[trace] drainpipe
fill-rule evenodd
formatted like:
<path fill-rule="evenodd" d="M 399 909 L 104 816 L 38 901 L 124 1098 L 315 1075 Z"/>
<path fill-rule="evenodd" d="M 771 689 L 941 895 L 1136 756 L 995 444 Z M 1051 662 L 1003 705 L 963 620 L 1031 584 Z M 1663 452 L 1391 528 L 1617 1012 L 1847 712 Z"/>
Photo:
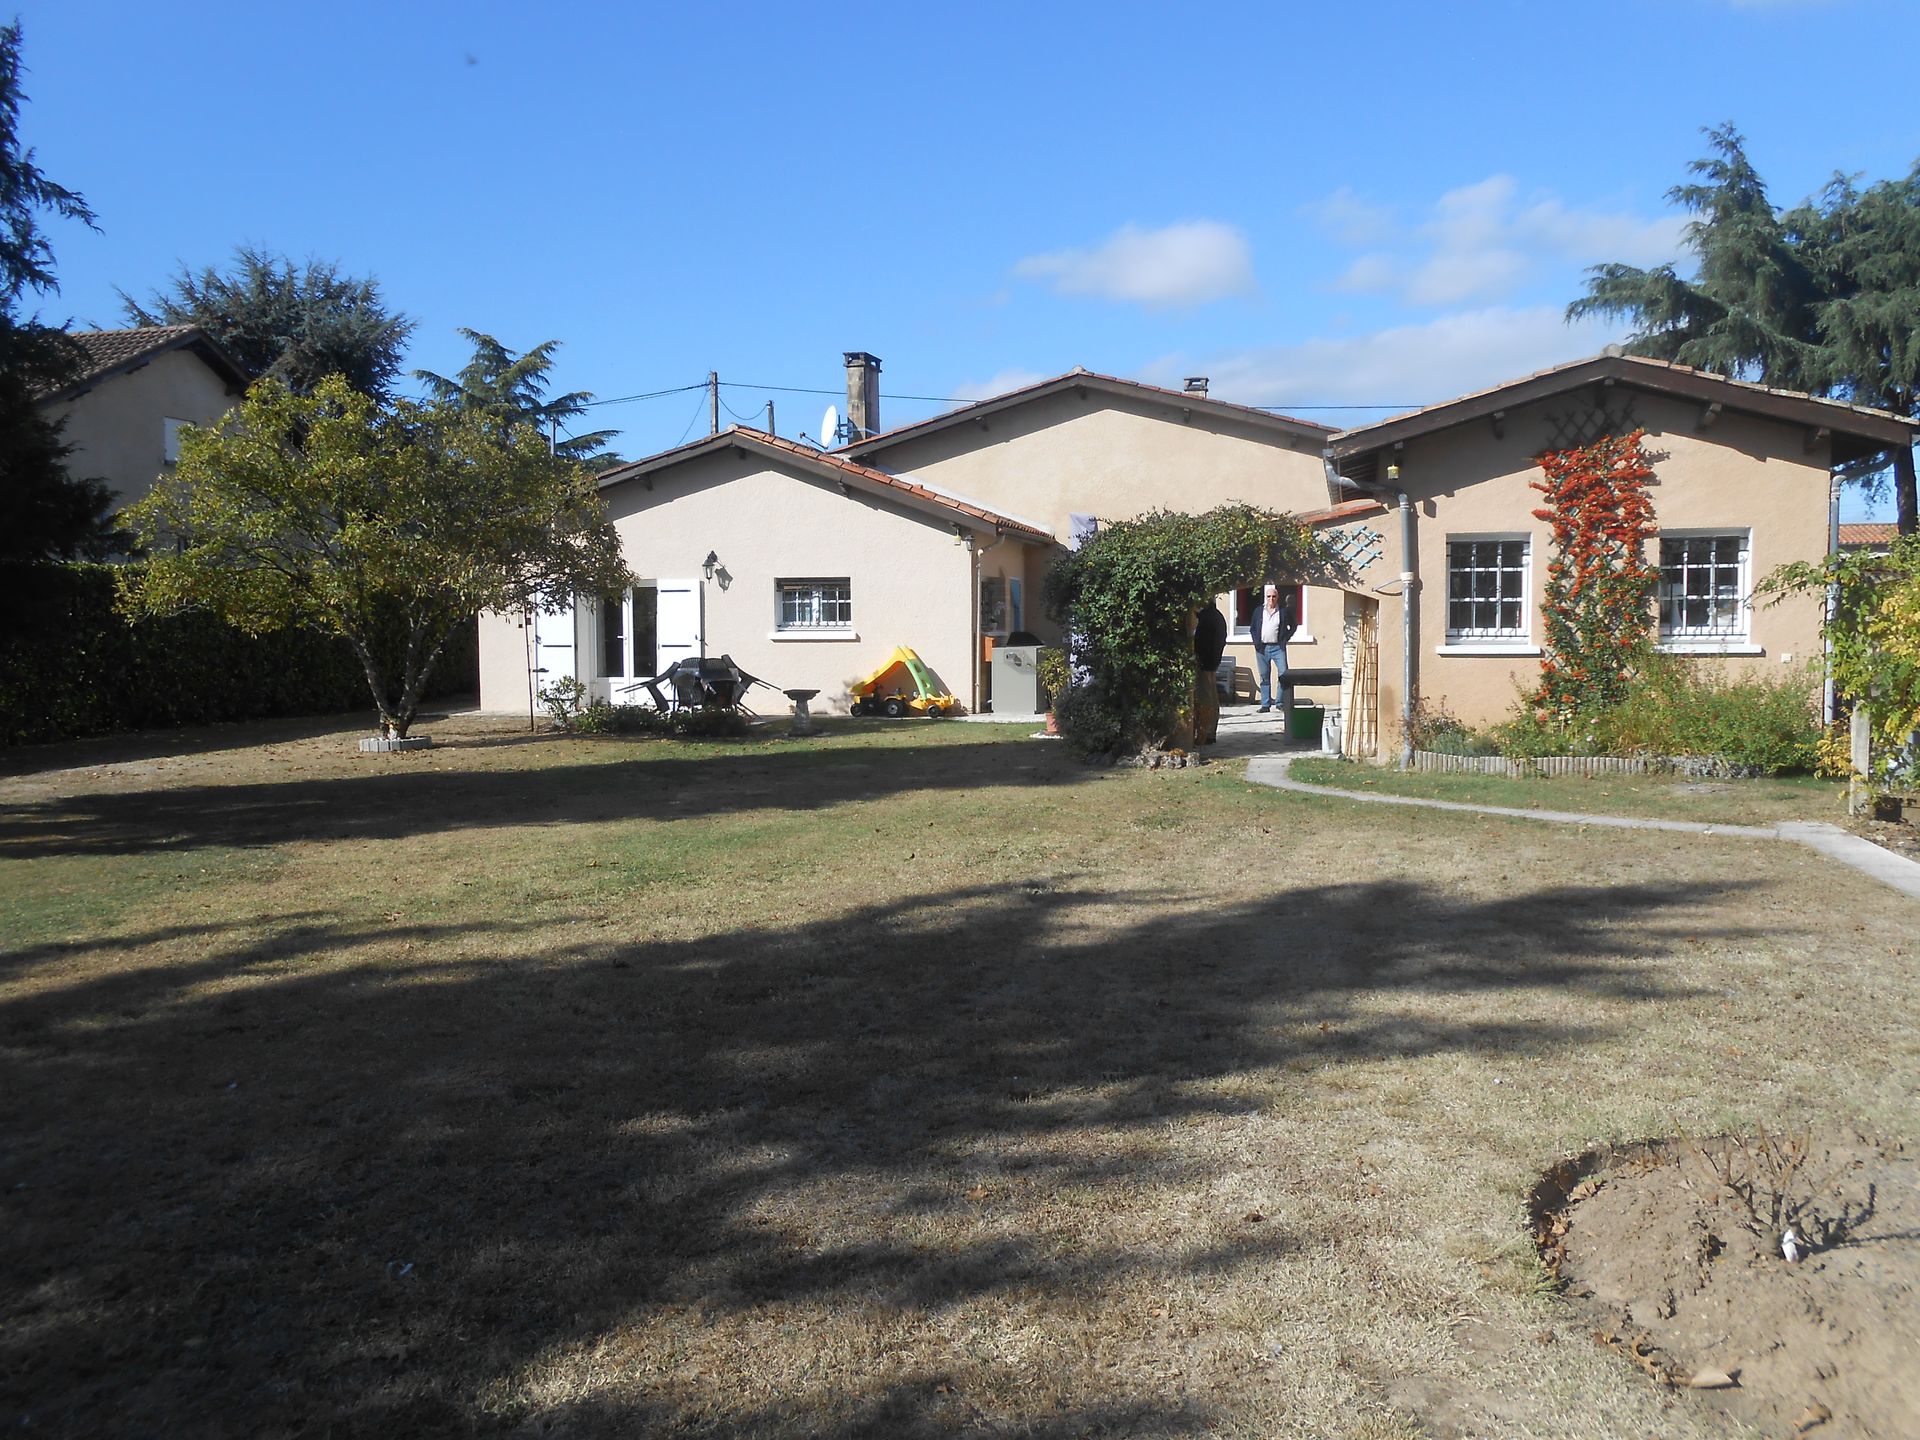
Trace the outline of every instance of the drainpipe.
<path fill-rule="evenodd" d="M 1411 729 L 1416 701 L 1417 665 L 1415 646 L 1415 610 L 1418 600 L 1419 584 L 1414 511 L 1410 497 L 1405 491 L 1396 489 L 1396 501 L 1401 520 L 1402 570 L 1400 578 L 1402 593 L 1402 645 L 1403 649 L 1401 770 L 1411 769 L 1412 752 Z M 1387 478 L 1390 485 L 1397 487 L 1399 476 L 1398 463 L 1388 463 Z"/>
<path fill-rule="evenodd" d="M 1832 726 L 1838 718 L 1838 693 L 1833 674 L 1833 651 L 1832 630 L 1839 603 L 1838 585 L 1829 585 L 1825 601 L 1825 623 L 1823 627 L 1823 652 L 1825 663 L 1825 678 L 1823 684 L 1823 721 L 1828 726 Z M 1829 559 L 1839 554 L 1839 517 L 1842 478 L 1837 471 L 1829 474 L 1828 539 L 1827 550 Z"/>

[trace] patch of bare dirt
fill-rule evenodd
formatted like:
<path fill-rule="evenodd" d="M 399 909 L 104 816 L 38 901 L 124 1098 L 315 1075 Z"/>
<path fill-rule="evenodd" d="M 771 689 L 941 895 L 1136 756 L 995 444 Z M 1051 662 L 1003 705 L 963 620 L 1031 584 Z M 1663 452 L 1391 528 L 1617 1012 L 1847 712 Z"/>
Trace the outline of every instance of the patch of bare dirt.
<path fill-rule="evenodd" d="M 1874 820 L 1866 817 L 1854 817 L 1845 822 L 1853 832 L 1884 848 L 1913 860 L 1920 861 L 1920 827 L 1906 819 L 1891 822 Z"/>
<path fill-rule="evenodd" d="M 1541 1255 L 1594 1335 L 1658 1384 L 1687 1392 L 1691 1404 L 1714 1407 L 1770 1436 L 1912 1437 L 1920 1428 L 1920 1157 L 1853 1132 L 1663 1143 L 1593 1152 L 1555 1168 L 1535 1190 L 1533 1212 Z M 1782 1255 L 1782 1232 L 1790 1223 L 1811 1248 L 1795 1263 Z"/>

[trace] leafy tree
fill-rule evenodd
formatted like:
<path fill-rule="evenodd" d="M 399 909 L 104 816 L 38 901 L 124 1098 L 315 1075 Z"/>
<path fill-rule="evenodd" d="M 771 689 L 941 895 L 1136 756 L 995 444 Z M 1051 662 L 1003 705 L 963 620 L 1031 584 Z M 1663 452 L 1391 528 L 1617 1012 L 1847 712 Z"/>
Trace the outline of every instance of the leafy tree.
<path fill-rule="evenodd" d="M 80 195 L 49 179 L 20 142 L 21 32 L 17 22 L 0 28 L 0 558 L 18 560 L 97 558 L 111 552 L 116 540 L 107 521 L 113 498 L 102 481 L 70 477 L 65 466 L 72 449 L 63 442 L 60 424 L 47 417 L 39 398 L 73 380 L 85 360 L 84 351 L 62 331 L 19 313 L 26 292 L 53 293 L 58 289 L 51 246 L 39 226 L 40 216 L 47 212 L 94 227 L 95 216 Z"/>
<path fill-rule="evenodd" d="M 1815 385 L 1861 403 L 1920 418 L 1920 162 L 1903 179 L 1878 182 L 1862 192 L 1850 177 L 1836 176 L 1820 198 L 1787 214 L 1784 223 L 1800 240 L 1822 298 L 1813 306 L 1820 347 L 1811 367 Z M 1913 452 L 1904 446 L 1893 453 L 1894 488 L 1900 532 L 1912 534 L 1919 525 Z"/>
<path fill-rule="evenodd" d="M 454 379 L 420 368 L 412 374 L 425 385 L 430 399 L 505 424 L 527 422 L 549 435 L 554 453 L 601 471 L 620 463 L 620 457 L 606 449 L 606 443 L 620 432 L 605 429 L 559 439 L 558 426 L 583 415 L 593 397 L 590 392 L 571 392 L 548 398 L 549 373 L 560 341 L 549 340 L 518 356 L 492 336 L 464 327 L 458 332 L 474 347 L 473 357 Z"/>
<path fill-rule="evenodd" d="M 379 398 L 387 395 L 401 368 L 402 352 L 415 323 L 387 308 L 374 278 L 345 276 L 330 262 L 311 260 L 302 265 L 252 246 L 241 246 L 225 273 L 208 266 L 196 273 L 183 267 L 165 291 L 156 291 L 144 305 L 121 292 L 126 317 L 136 325 L 197 325 L 207 331 L 253 376 L 278 380 L 300 395 L 313 392 L 326 376 L 340 374 L 356 389 Z"/>
<path fill-rule="evenodd" d="M 1861 552 L 1825 557 L 1821 562 L 1797 562 L 1777 569 L 1756 588 L 1773 603 L 1799 592 L 1832 597 L 1823 628 L 1831 647 L 1831 672 L 1838 689 L 1868 711 L 1873 729 L 1873 780 L 1886 780 L 1917 764 L 1911 738 L 1920 730 L 1920 536 L 1902 536 L 1886 555 Z"/>
<path fill-rule="evenodd" d="M 478 611 L 558 607 L 571 593 L 614 594 L 630 583 L 592 479 L 580 466 L 551 454 L 531 426 L 498 427 L 446 407 L 375 400 L 335 375 L 303 397 L 276 380 L 261 383 L 216 428 L 183 430 L 179 463 L 127 516 L 144 542 L 178 538 L 179 546 L 156 546 L 148 568 L 123 580 L 123 602 L 132 613 L 163 614 L 202 607 L 253 634 L 302 623 L 344 637 L 362 665 L 386 734 L 404 736 L 415 717 L 420 695 L 451 632 Z"/>
<path fill-rule="evenodd" d="M 1774 206 L 1745 152 L 1744 138 L 1728 123 L 1706 131 L 1714 153 L 1689 165 L 1697 180 L 1669 190 L 1669 199 L 1694 213 L 1683 240 L 1697 261 L 1695 276 L 1684 279 L 1671 264 L 1645 269 L 1619 264 L 1602 264 L 1589 270 L 1588 293 L 1567 307 L 1569 320 L 1592 315 L 1626 319 L 1636 327 L 1627 344 L 1633 352 L 1786 388 L 1836 394 L 1912 416 L 1920 411 L 1920 177 L 1878 184 L 1863 192 L 1840 176 L 1821 195 L 1784 214 Z M 1892 455 L 1898 522 L 1902 534 L 1920 526 L 1912 451 L 1901 446 Z"/>
<path fill-rule="evenodd" d="M 1235 504 L 1197 515 L 1158 511 L 1136 519 L 1105 524 L 1078 549 L 1057 559 L 1045 580 L 1047 608 L 1072 634 L 1072 659 L 1081 676 L 1056 707 L 1066 739 L 1084 753 L 1103 753 L 1161 743 L 1181 732 L 1193 694 L 1193 652 L 1190 625 L 1192 613 L 1225 590 L 1270 579 L 1291 583 L 1339 580 L 1347 568 L 1310 531 L 1289 516 Z"/>

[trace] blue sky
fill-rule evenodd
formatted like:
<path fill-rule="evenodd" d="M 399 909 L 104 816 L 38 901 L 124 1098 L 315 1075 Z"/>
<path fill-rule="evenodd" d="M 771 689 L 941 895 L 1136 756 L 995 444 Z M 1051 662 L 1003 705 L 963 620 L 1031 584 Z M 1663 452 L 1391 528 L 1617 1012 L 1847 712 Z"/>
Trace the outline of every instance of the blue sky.
<path fill-rule="evenodd" d="M 1890 177 L 1920 157 L 1920 119 L 1909 102 L 1913 0 L 1625 0 L 1601 8 L 1510 0 L 1353 6 L 621 6 L 142 4 L 35 0 L 21 6 L 29 99 L 23 130 L 47 172 L 91 201 L 103 232 L 54 228 L 62 291 L 43 310 L 85 326 L 123 323 L 116 288 L 144 296 L 184 264 L 218 263 L 243 241 L 377 275 L 391 304 L 419 320 L 409 363 L 448 372 L 463 361 L 462 324 L 521 347 L 560 338 L 559 383 L 609 398 L 694 384 L 717 369 L 730 410 L 758 422 L 773 397 L 782 434 L 814 430 L 828 398 L 749 386 L 841 387 L 843 349 L 880 354 L 886 396 L 971 397 L 1078 365 L 1162 383 L 1207 373 L 1216 395 L 1342 423 L 1437 399 L 1596 350 L 1613 335 L 1560 320 L 1587 264 L 1677 258 L 1678 218 L 1663 196 L 1704 148 L 1700 127 L 1733 119 L 1778 202 L 1798 201 L 1838 170 Z M 665 447 L 706 425 L 703 397 L 685 393 L 595 410 L 628 455 Z M 888 425 L 946 408 L 926 400 L 885 399 Z"/>

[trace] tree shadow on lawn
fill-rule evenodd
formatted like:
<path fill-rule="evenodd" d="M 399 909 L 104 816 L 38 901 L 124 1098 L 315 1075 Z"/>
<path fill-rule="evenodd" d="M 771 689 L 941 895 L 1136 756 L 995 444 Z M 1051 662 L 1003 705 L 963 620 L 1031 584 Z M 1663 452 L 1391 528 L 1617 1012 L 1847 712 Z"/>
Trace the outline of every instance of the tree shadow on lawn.
<path fill-rule="evenodd" d="M 1703 929 L 1697 906 L 1736 887 L 1669 884 L 1558 888 L 1478 901 L 1405 880 L 1281 892 L 1257 902 L 1202 909 L 1173 894 L 964 889 L 909 897 L 827 922 L 696 940 L 613 940 L 547 949 L 536 922 L 375 928 L 301 915 L 283 930 L 158 930 L 148 939 L 188 956 L 141 965 L 126 940 L 95 974 L 75 970 L 73 945 L 16 956 L 0 1034 L 0 1419 L 45 1433 L 352 1434 L 490 1433 L 550 1420 L 571 1433 L 934 1434 L 989 1424 L 954 1410 L 962 1391 L 1019 1434 L 1068 1435 L 1116 1424 L 1146 1436 L 1208 1428 L 1206 1412 L 1125 1369 L 1037 1378 L 1016 1363 L 954 1352 L 953 1384 L 875 1355 L 864 1374 L 807 1381 L 815 1355 L 859 1345 L 859 1325 L 929 1326 L 958 1310 L 991 1327 L 990 1304 L 1100 1307 L 1118 1286 L 1228 1283 L 1239 1269 L 1328 1243 L 1287 1223 L 1162 1228 L 1155 1207 L 1192 1204 L 1222 1167 L 1180 1149 L 1181 1121 L 1261 1110 L 1233 1077 L 1282 1065 L 1315 1070 L 1440 1053 L 1546 1055 L 1607 1040 L 1625 1002 L 1665 1005 L 1697 993 L 1673 978 L 1688 941 L 1743 934 Z M 749 1378 L 699 1347 L 774 1322 L 800 1335 Z M 1593 1002 L 1590 1019 L 1550 1023 L 1528 1008 L 1570 996 Z"/>
<path fill-rule="evenodd" d="M 132 854 L 203 846 L 252 847 L 313 840 L 386 839 L 505 824 L 561 824 L 629 819 L 675 820 L 765 809 L 807 811 L 917 791 L 1082 783 L 1100 774 L 1044 745 L 999 741 L 842 749 L 821 747 L 608 759 L 513 770 L 395 770 L 360 776 L 120 792 L 100 791 L 0 808 L 0 859 L 69 854 Z"/>
<path fill-rule="evenodd" d="M 0 748 L 0 778 L 17 778 L 54 772 L 262 747 L 339 736 L 344 750 L 350 750 L 354 737 L 378 732 L 378 713 L 368 708 L 325 714 L 215 722 Z M 475 703 L 470 699 L 450 705 L 445 700 L 428 704 L 417 719 L 415 727 L 424 729 L 447 719 L 456 710 Z M 523 731 L 517 738 L 523 741 L 529 738 Z"/>

